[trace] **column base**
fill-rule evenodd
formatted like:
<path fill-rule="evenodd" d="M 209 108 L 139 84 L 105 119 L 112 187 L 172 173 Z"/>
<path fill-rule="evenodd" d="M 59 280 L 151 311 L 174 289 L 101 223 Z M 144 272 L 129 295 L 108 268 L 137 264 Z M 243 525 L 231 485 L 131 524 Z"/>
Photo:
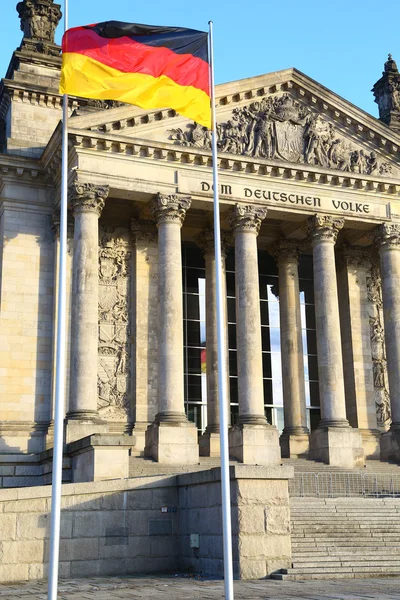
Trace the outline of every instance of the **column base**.
<path fill-rule="evenodd" d="M 350 427 L 319 427 L 310 434 L 310 448 L 309 457 L 313 460 L 318 460 L 330 465 L 347 468 L 351 468 L 364 465 L 364 454 L 361 435 L 358 429 L 354 429 Z"/>
<path fill-rule="evenodd" d="M 150 457 L 162 464 L 179 465 L 183 465 L 198 464 L 199 460 L 198 432 L 195 424 L 188 421 L 182 422 L 158 422 L 156 421 L 149 426 L 145 435 L 145 448 L 144 452 L 145 456 Z"/>
<path fill-rule="evenodd" d="M 99 419 L 97 413 L 88 413 L 73 413 L 67 415 L 65 427 L 65 443 L 71 443 L 94 434 L 107 434 L 109 431 L 109 427 L 107 423 Z"/>
<path fill-rule="evenodd" d="M 389 431 L 382 433 L 380 439 L 380 460 L 384 461 L 400 463 L 400 430 L 389 430 Z"/>
<path fill-rule="evenodd" d="M 199 450 L 200 456 L 211 457 L 220 457 L 220 435 L 219 431 L 207 431 L 207 428 L 205 432 L 200 438 L 199 441 Z"/>
<path fill-rule="evenodd" d="M 276 465 L 280 463 L 281 457 L 279 442 L 279 435 L 276 428 L 268 424 L 256 425 L 240 423 L 229 429 L 229 446 L 230 456 L 245 464 L 256 465 Z"/>
<path fill-rule="evenodd" d="M 292 434 L 283 432 L 280 437 L 280 443 L 282 458 L 305 458 L 309 456 L 309 434 L 307 433 Z"/>

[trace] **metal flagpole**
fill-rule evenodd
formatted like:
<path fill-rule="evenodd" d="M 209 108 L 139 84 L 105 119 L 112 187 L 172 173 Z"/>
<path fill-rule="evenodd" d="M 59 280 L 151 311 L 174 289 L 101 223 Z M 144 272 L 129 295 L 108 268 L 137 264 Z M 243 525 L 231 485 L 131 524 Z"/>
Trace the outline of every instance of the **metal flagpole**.
<path fill-rule="evenodd" d="M 222 264 L 218 177 L 217 154 L 217 141 L 214 73 L 213 38 L 213 22 L 209 20 L 210 66 L 211 100 L 212 118 L 212 145 L 213 167 L 214 213 L 214 231 L 216 278 L 216 290 L 217 300 L 216 304 L 217 318 L 218 362 L 218 384 L 220 415 L 220 440 L 222 507 L 223 525 L 224 573 L 225 600 L 234 600 L 233 581 L 232 541 L 231 508 L 229 462 L 228 423 L 227 387 L 226 366 L 226 346 L 224 322 L 224 303 L 222 281 Z"/>
<path fill-rule="evenodd" d="M 49 569 L 48 580 L 48 600 L 57 600 L 58 588 L 59 555 L 61 510 L 62 474 L 63 450 L 63 431 L 65 396 L 66 343 L 66 267 L 67 245 L 67 215 L 68 191 L 68 95 L 63 95 L 62 140 L 62 167 L 61 190 L 60 223 L 60 243 L 58 273 L 58 314 L 56 352 L 56 375 L 54 417 L 54 440 L 52 478 L 52 494 L 51 519 Z M 64 0 L 64 33 L 68 28 L 68 0 Z"/>

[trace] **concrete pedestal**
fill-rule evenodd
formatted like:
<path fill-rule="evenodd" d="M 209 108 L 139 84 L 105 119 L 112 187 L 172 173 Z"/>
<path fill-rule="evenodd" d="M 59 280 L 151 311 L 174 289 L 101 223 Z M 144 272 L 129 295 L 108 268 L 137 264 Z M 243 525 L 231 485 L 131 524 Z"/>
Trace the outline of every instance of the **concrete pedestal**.
<path fill-rule="evenodd" d="M 362 438 L 359 431 L 350 427 L 319 427 L 310 434 L 310 453 L 309 455 L 312 460 L 320 460 L 329 465 L 347 468 L 351 468 L 364 465 L 364 454 L 362 444 Z"/>
<path fill-rule="evenodd" d="M 400 430 L 396 430 L 383 433 L 380 438 L 380 461 L 391 461 L 395 462 L 400 463 Z"/>
<path fill-rule="evenodd" d="M 309 453 L 309 434 L 291 434 L 283 433 L 280 437 L 280 443 L 282 458 L 291 458 L 308 457 Z"/>
<path fill-rule="evenodd" d="M 67 417 L 65 429 L 65 443 L 68 444 L 95 434 L 106 434 L 109 432 L 109 428 L 108 424 L 99 420 L 83 419 L 71 419 Z"/>
<path fill-rule="evenodd" d="M 279 435 L 277 429 L 270 425 L 237 424 L 229 430 L 229 452 L 231 457 L 236 459 L 244 464 L 253 465 L 275 465 L 279 464 L 281 459 L 279 443 Z"/>
<path fill-rule="evenodd" d="M 217 432 L 206 432 L 199 438 L 199 450 L 200 456 L 216 457 L 220 457 L 220 434 Z"/>
<path fill-rule="evenodd" d="M 178 465 L 191 464 L 198 464 L 199 460 L 199 452 L 197 427 L 193 423 L 186 421 L 181 422 L 155 422 L 146 430 L 146 437 L 145 456 L 150 457 L 162 464 Z"/>
<path fill-rule="evenodd" d="M 111 479 L 119 479 L 129 477 L 129 454 L 130 450 L 135 444 L 135 437 L 124 435 L 109 435 L 107 436 L 95 434 L 79 440 L 68 445 L 67 452 L 72 458 L 72 480 L 74 483 L 81 482 L 90 482 Z"/>

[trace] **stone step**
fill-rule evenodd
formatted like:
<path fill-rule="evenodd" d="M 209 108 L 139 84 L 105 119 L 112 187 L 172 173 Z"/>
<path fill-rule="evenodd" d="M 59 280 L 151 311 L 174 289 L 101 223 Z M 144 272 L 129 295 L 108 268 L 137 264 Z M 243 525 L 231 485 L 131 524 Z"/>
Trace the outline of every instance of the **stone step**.
<path fill-rule="evenodd" d="M 302 560 L 297 559 L 292 561 L 292 568 L 320 568 L 346 567 L 353 568 L 368 567 L 372 568 L 379 567 L 400 567 L 400 560 L 393 560 L 390 556 L 386 555 L 385 557 L 377 557 L 372 560 L 369 558 L 357 558 L 348 556 L 343 558 L 335 557 L 330 557 L 328 556 L 323 559 L 318 560 L 314 559 Z"/>
<path fill-rule="evenodd" d="M 293 581 L 316 580 L 326 580 L 349 579 L 363 579 L 369 577 L 364 573 L 353 573 L 355 572 L 341 570 L 340 573 L 323 573 L 325 572 L 309 574 L 296 574 L 290 572 L 286 574 L 282 573 L 275 573 L 271 575 L 271 579 L 283 581 Z M 370 577 L 379 578 L 400 577 L 400 572 L 394 571 L 395 572 L 376 573 L 371 571 Z"/>
<path fill-rule="evenodd" d="M 303 567 L 282 570 L 283 572 L 306 575 L 319 573 L 329 573 L 336 574 L 338 578 L 340 573 L 345 572 L 361 573 L 374 575 L 378 573 L 400 573 L 400 563 L 397 565 L 377 566 L 374 562 L 369 565 L 361 566 L 353 566 L 349 565 L 341 568 L 337 566 L 328 566 L 324 565 L 319 566 L 313 565 L 309 567 Z"/>

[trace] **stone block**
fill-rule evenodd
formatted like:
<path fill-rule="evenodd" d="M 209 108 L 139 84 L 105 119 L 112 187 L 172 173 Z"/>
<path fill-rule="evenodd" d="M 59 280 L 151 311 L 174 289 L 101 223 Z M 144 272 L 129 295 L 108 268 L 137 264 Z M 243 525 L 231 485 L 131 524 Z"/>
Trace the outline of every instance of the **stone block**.
<path fill-rule="evenodd" d="M 151 457 L 161 464 L 179 465 L 194 464 L 198 464 L 199 460 L 198 434 L 195 424 L 188 422 L 182 423 L 154 423 L 150 425 L 146 432 L 146 442 L 145 455 Z"/>
<path fill-rule="evenodd" d="M 72 457 L 72 477 L 74 482 L 96 481 L 126 478 L 129 476 L 129 454 L 131 447 L 135 445 L 135 438 L 131 436 L 119 435 L 108 435 L 94 434 L 83 439 L 77 440 L 69 444 L 68 448 L 68 452 Z"/>
<path fill-rule="evenodd" d="M 236 575 L 239 579 L 246 580 L 255 580 L 265 578 L 267 574 L 267 564 L 265 560 L 254 560 L 242 558 L 237 562 L 237 570 Z"/>
<path fill-rule="evenodd" d="M 310 436 L 310 458 L 314 460 L 320 460 L 330 465 L 347 468 L 351 468 L 364 465 L 364 454 L 361 435 L 359 431 L 350 427 L 321 427 L 313 431 Z"/>
<path fill-rule="evenodd" d="M 200 456 L 211 457 L 220 457 L 220 433 L 214 433 L 206 432 L 199 438 L 199 452 Z"/>
<path fill-rule="evenodd" d="M 280 437 L 280 443 L 282 458 L 291 458 L 308 457 L 309 453 L 309 435 L 307 434 L 298 435 L 286 434 L 282 434 Z"/>
<path fill-rule="evenodd" d="M 23 581 L 27 581 L 29 578 L 29 564 L 24 564 L 17 563 L 15 564 L 0 564 L 0 581 L 3 583 L 7 583 Z"/>
<path fill-rule="evenodd" d="M 277 429 L 269 425 L 257 425 L 241 424 L 230 428 L 229 433 L 229 448 L 230 456 L 247 465 L 276 465 L 280 463 L 281 457 L 279 442 L 279 435 Z"/>
<path fill-rule="evenodd" d="M 400 431 L 394 431 L 390 430 L 386 432 L 381 434 L 380 441 L 380 461 L 392 461 L 400 463 Z"/>
<path fill-rule="evenodd" d="M 44 540 L 26 540 L 22 541 L 3 541 L 3 555 L 2 562 L 4 565 L 8 564 L 12 565 L 32 563 L 39 563 L 43 561 L 44 551 Z"/>
<path fill-rule="evenodd" d="M 0 514 L 0 537 L 1 541 L 10 540 L 15 540 L 17 531 L 17 514 Z"/>
<path fill-rule="evenodd" d="M 83 421 L 71 419 L 67 420 L 65 431 L 65 443 L 69 444 L 88 437 L 95 434 L 107 434 L 109 431 L 109 426 L 107 423 L 97 422 Z"/>

